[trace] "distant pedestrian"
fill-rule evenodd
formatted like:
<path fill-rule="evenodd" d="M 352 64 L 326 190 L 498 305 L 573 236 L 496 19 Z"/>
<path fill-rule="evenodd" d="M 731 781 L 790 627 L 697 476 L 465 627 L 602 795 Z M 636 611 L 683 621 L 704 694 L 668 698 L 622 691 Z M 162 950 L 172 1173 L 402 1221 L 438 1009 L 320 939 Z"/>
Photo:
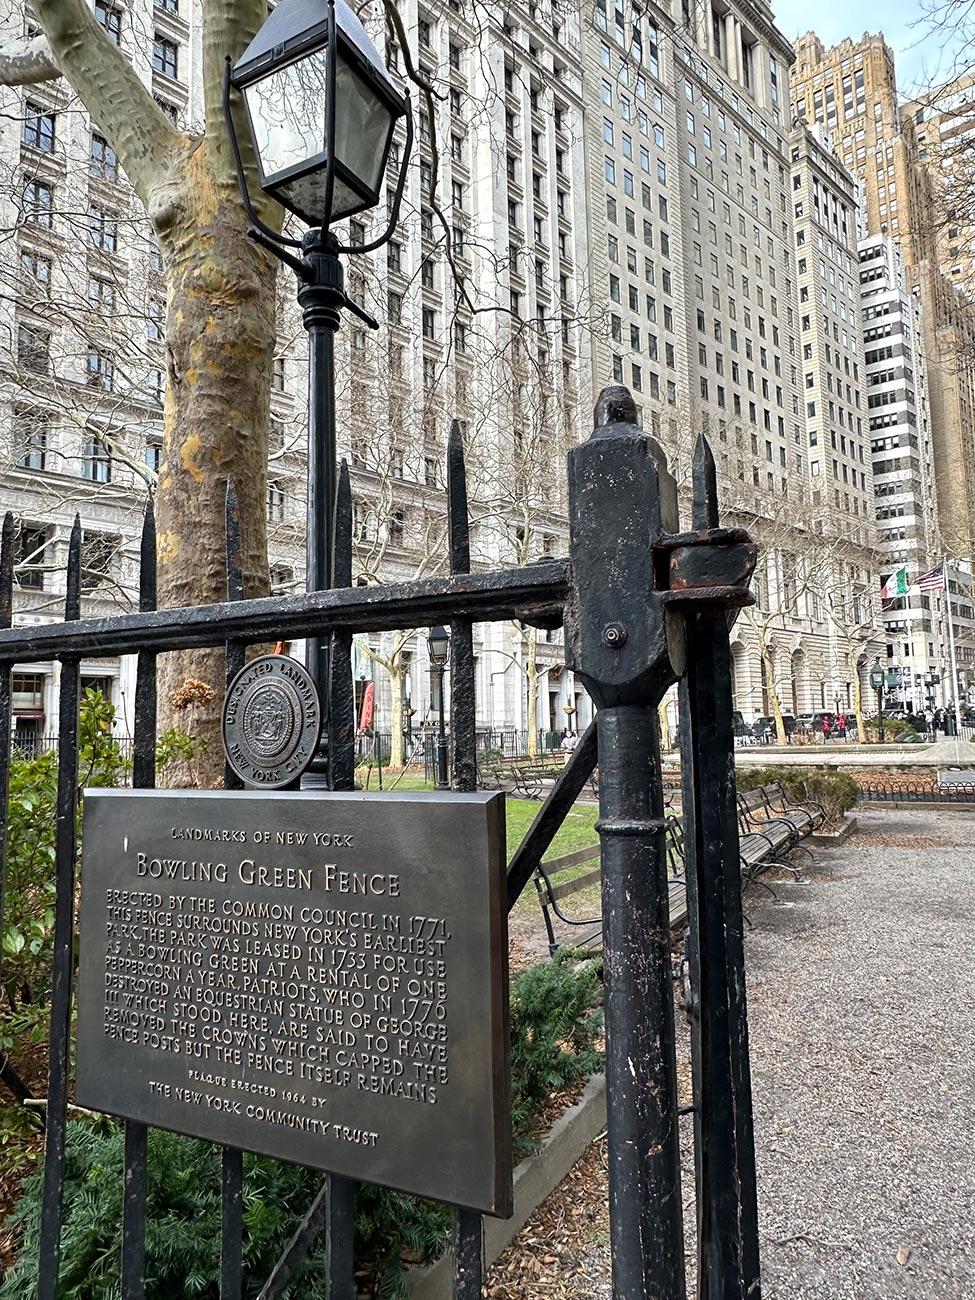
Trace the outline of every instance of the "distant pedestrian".
<path fill-rule="evenodd" d="M 823 741 L 825 745 L 831 738 L 831 725 L 829 715 L 823 715 L 822 725 Z"/>
<path fill-rule="evenodd" d="M 846 715 L 841 712 L 837 715 L 836 722 L 837 733 L 840 740 L 845 740 L 847 732 L 847 724 Z"/>

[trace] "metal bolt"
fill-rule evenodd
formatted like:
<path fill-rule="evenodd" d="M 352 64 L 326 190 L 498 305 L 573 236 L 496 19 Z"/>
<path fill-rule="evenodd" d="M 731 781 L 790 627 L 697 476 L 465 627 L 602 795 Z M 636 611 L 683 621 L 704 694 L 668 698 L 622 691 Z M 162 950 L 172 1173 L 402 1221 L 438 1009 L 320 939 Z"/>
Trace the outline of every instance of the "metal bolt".
<path fill-rule="evenodd" d="M 625 644 L 628 634 L 626 629 L 621 623 L 613 622 L 606 625 L 603 630 L 602 635 L 603 640 L 606 645 L 612 648 L 620 648 Z"/>

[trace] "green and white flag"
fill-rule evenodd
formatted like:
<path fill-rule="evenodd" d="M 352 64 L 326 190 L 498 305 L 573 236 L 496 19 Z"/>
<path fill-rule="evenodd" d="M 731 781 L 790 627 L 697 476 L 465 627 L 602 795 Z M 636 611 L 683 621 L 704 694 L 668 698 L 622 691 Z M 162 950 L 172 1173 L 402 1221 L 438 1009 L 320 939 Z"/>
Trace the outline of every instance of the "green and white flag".
<path fill-rule="evenodd" d="M 888 578 L 887 582 L 883 585 L 881 595 L 883 600 L 888 600 L 908 594 L 909 583 L 906 566 L 898 570 Z"/>

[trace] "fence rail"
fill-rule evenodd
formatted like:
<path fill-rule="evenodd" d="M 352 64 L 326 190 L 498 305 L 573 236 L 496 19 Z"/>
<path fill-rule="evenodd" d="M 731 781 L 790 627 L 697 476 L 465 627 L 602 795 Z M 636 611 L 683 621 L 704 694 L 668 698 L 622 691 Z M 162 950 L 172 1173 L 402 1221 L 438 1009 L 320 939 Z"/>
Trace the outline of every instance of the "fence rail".
<path fill-rule="evenodd" d="M 7 806 L 13 664 L 56 658 L 61 662 L 54 878 L 56 886 L 45 1154 L 36 1300 L 58 1300 L 74 986 L 80 665 L 83 654 L 139 654 L 134 721 L 132 785 L 150 789 L 155 784 L 156 660 L 158 653 L 217 646 L 225 656 L 228 681 L 241 668 L 247 644 L 303 637 L 328 639 L 328 676 L 323 684 L 330 789 L 351 790 L 357 757 L 351 635 L 449 623 L 450 637 L 450 788 L 474 791 L 479 746 L 522 747 L 520 733 L 478 731 L 475 708 L 474 622 L 516 620 L 542 628 L 565 622 L 567 663 L 585 683 L 598 711 L 508 864 L 506 905 L 511 908 L 529 881 L 599 761 L 613 1300 L 686 1294 L 665 818 L 656 709 L 669 685 L 680 679 L 700 1294 L 745 1300 L 760 1293 L 759 1256 L 733 755 L 729 611 L 746 603 L 757 551 L 742 531 L 719 527 L 714 458 L 702 437 L 692 467 L 692 532 L 680 533 L 676 485 L 660 447 L 637 426 L 633 397 L 621 386 L 603 390 L 593 437 L 568 452 L 571 559 L 472 575 L 462 432 L 452 425 L 446 458 L 450 577 L 379 587 L 352 587 L 352 491 L 344 462 L 337 484 L 331 590 L 290 597 L 242 600 L 240 518 L 233 482 L 227 484 L 227 602 L 189 609 L 156 610 L 155 528 L 150 507 L 142 530 L 139 612 L 105 619 L 80 619 L 81 521 L 71 531 L 63 623 L 12 628 L 14 520 L 8 515 L 0 547 L 0 808 Z M 328 1300 L 353 1300 L 355 1183 L 328 1174 L 261 1291 L 262 1300 L 280 1297 L 297 1265 L 322 1231 Z M 147 1127 L 126 1121 L 120 1271 L 122 1300 L 143 1300 L 147 1260 Z M 240 1300 L 243 1287 L 243 1152 L 222 1147 L 219 1300 Z M 482 1294 L 482 1225 L 479 1214 L 457 1207 L 454 1214 L 453 1300 L 477 1300 Z M 670 658 L 674 619 L 686 625 L 686 660 L 680 678 Z M 5 896 L 6 840 L 0 835 L 0 909 Z M 229 767 L 224 788 L 242 787 Z"/>

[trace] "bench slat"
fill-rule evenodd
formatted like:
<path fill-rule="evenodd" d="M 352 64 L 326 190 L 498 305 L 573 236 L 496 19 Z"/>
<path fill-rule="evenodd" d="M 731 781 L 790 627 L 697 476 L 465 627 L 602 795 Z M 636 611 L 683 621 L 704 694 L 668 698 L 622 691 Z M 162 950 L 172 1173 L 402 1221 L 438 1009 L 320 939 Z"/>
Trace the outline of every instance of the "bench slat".
<path fill-rule="evenodd" d="M 553 900 L 558 900 L 578 892 L 601 880 L 601 869 L 597 868 L 570 881 L 552 887 L 550 893 Z"/>
<path fill-rule="evenodd" d="M 600 846 L 598 842 L 588 847 L 552 860 L 543 861 L 542 865 L 549 876 L 556 874 L 562 870 L 570 868 L 598 858 L 600 854 Z"/>

